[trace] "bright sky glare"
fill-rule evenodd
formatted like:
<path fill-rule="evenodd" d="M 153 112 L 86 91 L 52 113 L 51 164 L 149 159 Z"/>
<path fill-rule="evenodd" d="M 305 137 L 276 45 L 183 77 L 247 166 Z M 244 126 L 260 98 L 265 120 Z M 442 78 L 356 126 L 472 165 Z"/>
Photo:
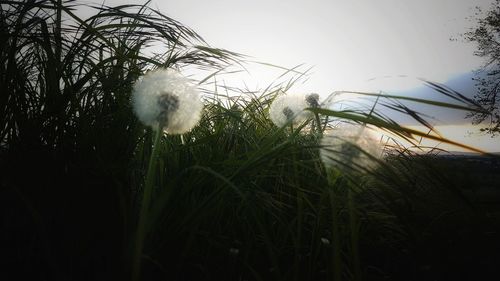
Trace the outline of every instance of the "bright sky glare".
<path fill-rule="evenodd" d="M 214 0 L 208 1 L 186 0 L 153 0 L 151 5 L 167 15 L 192 28 L 212 46 L 252 56 L 255 60 L 291 68 L 300 64 L 314 67 L 308 80 L 304 84 L 293 86 L 295 91 L 320 93 L 323 97 L 336 90 L 378 91 L 383 90 L 388 92 L 413 90 L 421 86 L 420 78 L 442 83 L 482 66 L 483 61 L 473 55 L 476 46 L 463 41 L 460 35 L 468 30 L 475 22 L 473 17 L 476 5 L 487 10 L 494 0 L 470 0 L 466 1 L 452 0 L 353 0 L 349 1 L 343 0 Z M 262 68 L 250 68 L 250 76 L 226 78 L 233 79 L 230 84 L 245 79 L 245 84 L 252 90 L 262 89 L 276 78 L 277 74 Z M 474 142 L 467 132 L 475 129 L 463 127 L 463 133 L 455 122 L 453 129 L 453 138 L 458 141 Z M 487 151 L 499 151 L 498 141 L 484 139 L 475 143 Z M 107 0 L 106 5 L 130 3 L 125 0 Z M 446 132 L 452 127 L 440 127 Z M 418 94 L 418 90 L 411 93 Z"/>
<path fill-rule="evenodd" d="M 466 19 L 475 13 L 474 6 L 489 7 L 491 0 L 471 0 L 467 1 L 445 0 L 375 0 L 291 0 L 287 1 L 271 0 L 219 0 L 207 1 L 185 0 L 158 0 L 152 3 L 168 15 L 191 27 L 206 39 L 211 46 L 223 48 L 252 56 L 257 60 L 288 67 L 304 63 L 314 67 L 312 76 L 304 86 L 304 90 L 325 94 L 335 90 L 406 90 L 417 86 L 416 76 L 443 83 L 451 76 L 472 70 L 481 65 L 481 61 L 473 55 L 474 45 L 449 40 L 453 37 L 457 38 L 470 27 L 473 22 Z M 260 76 L 254 73 L 256 80 L 266 80 L 265 73 Z M 405 74 L 409 79 L 395 78 Z"/>
<path fill-rule="evenodd" d="M 460 34 L 468 31 L 475 22 L 471 17 L 476 11 L 475 6 L 488 10 L 493 0 L 470 0 L 466 1 L 448 0 L 352 0 L 292 0 L 288 1 L 270 0 L 215 0 L 211 1 L 179 0 L 157 0 L 153 4 L 168 15 L 191 27 L 206 39 L 212 46 L 222 48 L 252 56 L 257 60 L 291 68 L 302 63 L 315 67 L 307 83 L 298 86 L 296 90 L 319 93 L 324 96 L 336 90 L 385 91 L 403 91 L 417 88 L 421 83 L 417 78 L 444 83 L 452 78 L 480 67 L 484 62 L 473 55 L 476 46 L 461 40 Z M 498 139 L 470 135 L 477 127 L 469 126 L 448 125 L 436 127 L 447 137 L 489 151 L 499 151 Z M 265 86 L 275 77 L 269 77 L 269 73 L 253 69 L 252 74 L 256 88 Z M 452 150 L 462 149 L 446 146 Z M 246 80 L 246 85 L 251 85 L 251 81 Z"/>

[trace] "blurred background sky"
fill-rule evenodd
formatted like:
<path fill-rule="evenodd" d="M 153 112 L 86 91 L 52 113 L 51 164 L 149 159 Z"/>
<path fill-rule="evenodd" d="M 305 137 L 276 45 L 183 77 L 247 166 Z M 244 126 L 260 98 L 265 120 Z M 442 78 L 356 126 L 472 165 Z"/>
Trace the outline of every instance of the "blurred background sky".
<path fill-rule="evenodd" d="M 384 91 L 394 94 L 404 94 L 426 98 L 441 98 L 424 87 L 419 78 L 446 84 L 468 96 L 473 96 L 475 91 L 472 71 L 480 68 L 484 62 L 474 55 L 476 45 L 465 42 L 461 36 L 476 24 L 474 17 L 477 6 L 487 10 L 492 6 L 492 0 L 349 0 L 290 0 L 286 1 L 270 0 L 213 0 L 207 1 L 185 0 L 153 0 L 151 5 L 171 17 L 192 28 L 213 47 L 222 48 L 250 56 L 255 60 L 290 68 L 304 63 L 303 71 L 312 65 L 309 79 L 304 83 L 293 87 L 295 91 L 319 93 L 323 97 L 336 90 L 371 91 Z M 469 133 L 477 131 L 463 115 L 439 110 L 433 112 L 438 128 L 450 138 L 491 151 L 500 151 L 500 140 Z M 267 67 L 249 67 L 249 77 L 233 77 L 227 79 L 244 80 L 249 89 L 263 88 L 276 77 Z M 125 0 L 107 0 L 106 5 L 131 3 Z"/>

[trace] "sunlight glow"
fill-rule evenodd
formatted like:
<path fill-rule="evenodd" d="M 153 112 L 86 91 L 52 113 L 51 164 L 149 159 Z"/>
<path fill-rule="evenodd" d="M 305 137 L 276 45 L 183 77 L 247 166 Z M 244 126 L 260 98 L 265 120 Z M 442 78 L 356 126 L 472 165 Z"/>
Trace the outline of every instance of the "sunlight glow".
<path fill-rule="evenodd" d="M 252 2 L 223 0 L 202 2 L 191 0 L 180 1 L 169 0 L 155 2 L 159 9 L 197 30 L 211 45 L 250 55 L 257 60 L 291 68 L 302 63 L 314 66 L 313 73 L 304 90 L 325 94 L 334 90 L 406 90 L 416 86 L 415 78 L 420 77 L 439 82 L 445 82 L 450 76 L 477 68 L 482 62 L 473 56 L 474 45 L 449 39 L 458 37 L 473 24 L 466 18 L 473 15 L 475 6 L 488 6 L 491 1 L 484 0 L 464 1 L 443 0 L 405 1 L 393 0 L 371 1 L 329 1 L 325 0 L 299 1 L 257 0 Z M 257 79 L 266 74 L 253 74 Z M 411 79 L 400 79 L 401 74 Z M 244 81 L 249 84 L 257 81 Z"/>
<path fill-rule="evenodd" d="M 376 1 L 366 0 L 353 1 L 331 0 L 293 0 L 289 1 L 267 0 L 243 1 L 226 0 L 206 1 L 184 0 L 153 1 L 153 6 L 193 29 L 203 37 L 211 46 L 249 55 L 249 60 L 277 65 L 290 69 L 302 64 L 299 71 L 305 71 L 312 66 L 308 73 L 293 85 L 291 92 L 318 93 L 324 99 L 332 92 L 342 90 L 377 92 L 382 91 L 390 93 L 412 90 L 422 86 L 421 78 L 431 81 L 443 83 L 456 76 L 478 68 L 484 63 L 474 55 L 475 46 L 461 39 L 461 35 L 469 30 L 474 24 L 475 7 L 488 8 L 493 0 L 473 0 L 467 1 L 445 0 L 436 1 L 430 0 L 415 1 L 385 0 Z M 288 80 L 291 76 L 281 77 L 285 70 L 260 64 L 252 63 L 234 73 L 218 76 L 211 80 L 209 86 L 222 85 L 240 88 L 251 94 L 259 94 L 270 85 Z M 489 151 L 500 151 L 498 141 L 488 137 L 472 136 L 467 132 L 477 132 L 478 127 L 470 125 L 444 125 L 440 124 L 436 127 L 448 138 Z M 109 0 L 105 4 L 114 5 L 129 2 L 122 0 Z M 440 144 L 442 148 L 459 151 L 461 148 Z M 355 95 L 344 95 L 343 99 L 353 99 L 357 102 Z M 455 123 L 465 122 L 462 117 L 457 117 Z M 425 145 L 433 146 L 439 144 L 431 142 Z"/>

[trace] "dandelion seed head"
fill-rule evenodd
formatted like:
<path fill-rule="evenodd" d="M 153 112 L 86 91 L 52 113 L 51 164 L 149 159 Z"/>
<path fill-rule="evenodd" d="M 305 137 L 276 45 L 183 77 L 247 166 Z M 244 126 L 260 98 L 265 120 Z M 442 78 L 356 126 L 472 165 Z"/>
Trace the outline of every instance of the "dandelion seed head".
<path fill-rule="evenodd" d="M 164 92 L 159 96 L 157 101 L 160 108 L 160 112 L 158 116 L 158 121 L 162 124 L 168 124 L 168 118 L 169 116 L 177 111 L 179 107 L 179 100 L 176 96 L 169 94 L 171 93 Z"/>
<path fill-rule="evenodd" d="M 343 124 L 324 135 L 321 141 L 321 147 L 320 154 L 322 162 L 328 167 L 335 167 L 340 169 L 351 168 L 358 170 L 372 170 L 378 165 L 376 158 L 380 158 L 382 151 L 382 146 L 372 133 L 371 129 L 361 125 Z"/>
<path fill-rule="evenodd" d="M 304 95 L 296 94 L 284 94 L 277 97 L 273 102 L 270 107 L 269 111 L 270 117 L 273 123 L 278 127 L 282 127 L 291 122 L 294 124 L 299 124 L 303 122 L 312 115 L 310 112 L 303 110 L 308 107 L 306 99 Z"/>
<path fill-rule="evenodd" d="M 305 100 L 306 98 L 306 103 L 307 103 L 309 107 L 315 108 L 319 108 L 320 107 L 319 102 L 319 95 L 316 93 L 312 93 L 307 95 L 306 94 Z"/>
<path fill-rule="evenodd" d="M 283 114 L 286 118 L 287 122 L 288 122 L 292 121 L 295 115 L 295 114 L 287 105 L 283 110 L 282 112 Z"/>
<path fill-rule="evenodd" d="M 161 123 L 165 132 L 171 134 L 181 134 L 190 130 L 199 122 L 203 105 L 200 99 L 199 91 L 189 83 L 188 79 L 181 75 L 178 71 L 171 69 L 159 69 L 148 73 L 135 83 L 132 94 L 132 102 L 134 111 L 141 122 L 156 129 Z"/>

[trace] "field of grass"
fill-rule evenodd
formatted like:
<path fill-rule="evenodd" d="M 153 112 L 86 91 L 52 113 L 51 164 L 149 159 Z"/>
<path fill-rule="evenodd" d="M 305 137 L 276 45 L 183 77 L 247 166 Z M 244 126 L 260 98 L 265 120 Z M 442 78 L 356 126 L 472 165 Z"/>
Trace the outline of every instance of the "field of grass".
<path fill-rule="evenodd" d="M 493 195 L 499 179 L 498 162 L 467 162 L 460 158 L 443 158 L 432 152 L 417 154 L 397 145 L 385 146 L 381 157 L 350 148 L 349 152 L 377 163 L 368 167 L 349 157 L 345 163 L 323 163 L 321 153 L 326 150 L 339 156 L 321 141 L 341 123 L 348 121 L 364 128 L 376 127 L 418 144 L 415 138 L 426 137 L 454 143 L 437 135 L 411 130 L 386 117 L 385 111 L 393 110 L 406 113 L 422 124 L 429 125 L 421 115 L 402 104 L 405 100 L 461 110 L 482 110 L 473 102 L 442 86 L 428 82 L 435 90 L 456 100 L 455 105 L 377 94 L 359 93 L 372 99 L 370 106 L 336 111 L 325 106 L 309 108 L 310 118 L 299 124 L 275 125 L 270 118 L 270 106 L 282 92 L 293 91 L 293 83 L 304 74 L 297 69 L 284 70 L 285 82 L 276 82 L 256 95 L 215 83 L 230 67 L 244 65 L 245 56 L 208 46 L 195 32 L 148 6 L 92 7 L 93 17 L 82 19 L 75 14 L 78 1 L 0 1 L 0 170 L 0 280 L 489 280 L 500 273 L 497 264 L 500 259 L 500 213 L 494 196 L 481 194 L 485 188 Z M 204 95 L 201 119 L 193 129 L 183 135 L 159 134 L 138 120 L 130 103 L 135 81 L 148 71 L 159 68 L 170 68 L 182 71 L 194 68 L 207 74 L 196 82 Z"/>

